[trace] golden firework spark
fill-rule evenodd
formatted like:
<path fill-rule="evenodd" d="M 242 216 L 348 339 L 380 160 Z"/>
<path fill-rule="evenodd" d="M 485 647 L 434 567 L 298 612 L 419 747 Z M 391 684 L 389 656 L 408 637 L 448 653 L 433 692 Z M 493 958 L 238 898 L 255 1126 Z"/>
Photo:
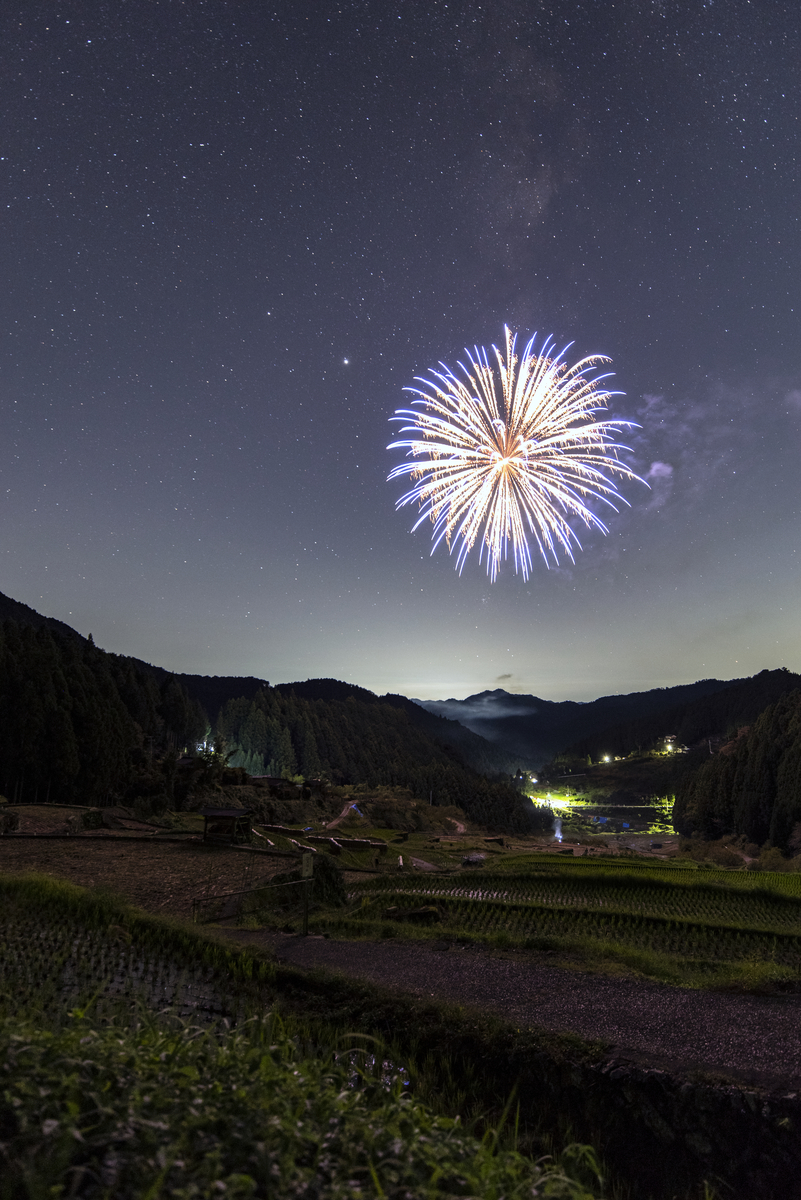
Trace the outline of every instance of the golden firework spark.
<path fill-rule="evenodd" d="M 406 449 L 408 460 L 391 471 L 389 480 L 409 476 L 415 485 L 397 501 L 397 509 L 416 502 L 422 511 L 414 530 L 429 518 L 433 524 L 432 553 L 444 538 L 451 552 L 458 546 L 456 567 L 461 573 L 470 550 L 480 538 L 479 562 L 486 550 L 488 575 L 494 581 L 511 542 L 515 568 L 527 580 L 532 567 L 528 536 L 532 535 L 546 564 L 557 563 L 559 546 L 573 561 L 573 548 L 582 546 L 568 518 L 578 518 L 586 527 L 606 533 L 608 529 L 587 504 L 600 501 L 614 509 L 622 498 L 611 476 L 639 478 L 617 458 L 625 448 L 614 439 L 633 422 L 597 418 L 614 394 L 601 385 L 610 375 L 593 373 L 610 359 L 594 354 L 569 366 L 563 358 L 570 346 L 554 354 L 552 338 L 547 340 L 539 353 L 534 353 L 535 334 L 519 360 L 515 355 L 516 336 L 506 327 L 506 357 L 493 345 L 494 364 L 484 347 L 466 351 L 468 365 L 458 364 L 462 379 L 442 363 L 429 379 L 417 377 L 418 387 L 406 388 L 416 397 L 413 409 L 398 409 L 392 420 L 403 422 L 400 433 L 413 435 L 391 444 L 389 449 Z"/>

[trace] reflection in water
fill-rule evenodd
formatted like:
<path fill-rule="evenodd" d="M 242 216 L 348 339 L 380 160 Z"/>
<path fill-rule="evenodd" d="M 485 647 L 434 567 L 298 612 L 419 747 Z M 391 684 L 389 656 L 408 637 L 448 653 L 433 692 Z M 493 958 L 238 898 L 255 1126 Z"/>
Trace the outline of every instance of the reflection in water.
<path fill-rule="evenodd" d="M 562 821 L 560 817 L 554 817 L 554 834 L 555 838 L 558 842 L 562 842 Z"/>

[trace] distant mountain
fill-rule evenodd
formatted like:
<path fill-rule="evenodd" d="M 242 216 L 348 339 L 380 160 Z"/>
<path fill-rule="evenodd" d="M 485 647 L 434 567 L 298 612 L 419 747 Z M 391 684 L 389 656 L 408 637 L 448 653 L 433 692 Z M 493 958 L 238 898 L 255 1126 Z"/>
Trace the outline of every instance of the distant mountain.
<path fill-rule="evenodd" d="M 754 678 L 772 677 L 768 685 L 748 691 L 749 680 L 703 680 L 697 683 L 618 696 L 605 696 L 589 703 L 547 701 L 532 695 L 515 695 L 500 689 L 479 693 L 464 700 L 420 701 L 393 694 L 379 696 L 359 686 L 332 679 L 315 679 L 277 685 L 276 691 L 308 700 L 342 701 L 351 698 L 365 704 L 386 704 L 403 709 L 414 723 L 429 736 L 455 749 L 466 764 L 483 774 L 513 773 L 518 767 L 537 768 L 567 748 L 580 753 L 592 753 L 599 734 L 608 753 L 622 753 L 618 746 L 638 745 L 654 729 L 664 734 L 666 724 L 670 731 L 686 742 L 705 721 L 703 699 L 728 690 L 731 694 L 714 719 L 725 726 L 746 713 L 757 712 L 776 699 L 784 684 L 780 672 L 764 672 Z M 180 683 L 192 699 L 199 701 L 214 727 L 218 714 L 229 700 L 244 697 L 251 700 L 270 683 L 254 677 L 207 676 L 174 673 L 132 657 L 112 656 L 155 676 L 161 686 L 170 676 Z M 72 628 L 0 593 L 0 621 L 8 619 L 37 628 L 45 627 L 83 643 L 88 641 Z M 799 676 L 790 676 L 785 690 L 798 685 Z M 742 696 L 735 690 L 742 685 L 747 690 Z M 659 716 L 654 726 L 648 719 Z"/>
<path fill-rule="evenodd" d="M 5 605 L 6 616 L 0 623 L 0 780 L 13 803 L 50 802 L 103 804 L 138 801 L 164 809 L 183 805 L 194 782 L 202 782 L 214 764 L 201 760 L 179 779 L 176 754 L 198 743 L 207 728 L 207 716 L 195 696 L 212 705 L 229 695 L 213 725 L 224 737 L 235 767 L 255 775 L 323 777 L 342 785 L 409 789 L 412 797 L 441 807 L 457 805 L 473 820 L 489 829 L 517 833 L 550 826 L 550 810 L 532 806 L 508 780 L 488 780 L 466 760 L 487 744 L 457 723 L 442 720 L 399 696 L 396 703 L 337 681 L 310 681 L 278 690 L 254 678 L 178 676 L 103 650 L 70 629 L 50 626 L 26 606 Z M 194 686 L 195 697 L 189 694 L 183 680 Z"/>
<path fill-rule="evenodd" d="M 403 710 L 414 725 L 436 740 L 457 750 L 464 762 L 483 775 L 492 776 L 503 773 L 513 774 L 520 764 L 518 756 L 509 754 L 505 748 L 487 740 L 456 719 L 430 712 L 409 698 L 396 694 L 378 695 L 364 688 L 337 680 L 325 678 L 276 685 L 274 690 L 286 695 L 292 693 L 305 700 L 345 701 L 351 698 L 362 703 L 386 704 Z"/>
<path fill-rule="evenodd" d="M 482 740 L 457 724 L 432 716 L 402 697 L 401 704 L 335 680 L 325 679 L 262 689 L 251 701 L 241 698 L 230 700 L 220 714 L 218 726 L 234 756 L 230 763 L 254 775 L 324 777 L 339 785 L 391 786 L 409 789 L 413 797 L 439 806 L 458 805 L 473 820 L 486 827 L 514 832 L 551 827 L 550 810 L 532 806 L 508 780 L 491 780 L 472 769 L 459 745 L 445 744 L 442 734 L 451 730 L 463 745 Z M 437 736 L 431 736 L 425 726 L 432 723 Z"/>
<path fill-rule="evenodd" d="M 531 695 L 515 695 L 500 689 L 478 693 L 463 700 L 413 701 L 431 713 L 457 721 L 520 761 L 521 766 L 537 768 L 570 745 L 584 740 L 612 726 L 682 706 L 727 688 L 738 682 L 709 679 L 690 684 L 616 696 L 605 696 L 587 703 L 569 701 L 553 702 Z"/>
<path fill-rule="evenodd" d="M 503 748 L 487 741 L 457 721 L 430 714 L 406 697 L 391 694 L 381 697 L 363 687 L 332 679 L 313 679 L 277 685 L 275 690 L 285 695 L 292 693 L 304 700 L 344 701 L 351 697 L 360 703 L 390 705 L 404 710 L 411 721 L 428 736 L 455 750 L 469 767 L 483 775 L 490 776 L 514 772 L 518 764 Z M 269 681 L 253 677 L 209 676 L 169 672 L 163 668 L 132 657 L 111 655 L 116 659 L 155 677 L 161 686 L 169 677 L 177 680 L 192 699 L 200 703 L 214 729 L 220 712 L 230 700 L 245 698 L 252 701 L 262 690 L 270 688 Z M 36 628 L 45 627 L 85 644 L 89 641 L 66 623 L 42 615 L 33 609 L 0 593 L 0 621 L 8 619 Z"/>

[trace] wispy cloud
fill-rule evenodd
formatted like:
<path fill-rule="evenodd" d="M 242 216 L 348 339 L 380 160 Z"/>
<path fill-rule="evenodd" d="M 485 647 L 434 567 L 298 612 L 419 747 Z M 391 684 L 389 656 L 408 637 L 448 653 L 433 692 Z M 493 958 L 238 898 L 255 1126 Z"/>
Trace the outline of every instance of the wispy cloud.
<path fill-rule="evenodd" d="M 474 727 L 484 722 L 513 716 L 517 717 L 537 714 L 539 709 L 530 696 L 521 696 L 517 703 L 511 694 L 504 696 L 492 694 L 466 698 L 461 701 L 453 699 L 442 701 L 416 701 L 430 711 L 460 722 L 477 731 Z"/>
<path fill-rule="evenodd" d="M 646 505 L 646 509 L 659 509 L 665 504 L 673 489 L 674 468 L 671 464 L 660 461 L 653 461 L 644 477 L 651 488 L 651 494 Z"/>
<path fill-rule="evenodd" d="M 655 492 L 646 509 L 661 508 L 668 503 L 696 508 L 705 496 L 733 487 L 741 492 L 747 481 L 760 488 L 772 470 L 772 462 L 786 452 L 788 437 L 792 437 L 787 418 L 801 408 L 801 389 L 768 382 L 734 384 L 714 380 L 695 396 L 671 397 L 661 394 L 644 394 L 636 414 L 642 428 L 634 432 L 631 444 L 641 472 Z"/>

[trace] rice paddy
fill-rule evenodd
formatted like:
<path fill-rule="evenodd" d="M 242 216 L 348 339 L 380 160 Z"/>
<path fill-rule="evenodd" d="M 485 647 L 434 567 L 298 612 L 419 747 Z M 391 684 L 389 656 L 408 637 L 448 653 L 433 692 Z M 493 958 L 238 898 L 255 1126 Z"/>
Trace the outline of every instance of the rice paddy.
<path fill-rule="evenodd" d="M 454 1084 L 443 1086 L 447 1056 L 420 1068 L 392 1051 L 387 1058 L 380 1039 L 276 1012 L 275 967 L 257 955 L 227 947 L 176 925 L 138 913 L 121 902 L 44 878 L 0 879 L 0 1164 L 0 1194 L 25 1200 L 46 1196 L 129 1198 L 141 1196 L 324 1197 L 338 1200 L 360 1196 L 525 1197 L 540 1194 L 572 1200 L 594 1200 L 602 1189 L 594 1157 L 588 1147 L 567 1148 L 562 1165 L 523 1154 L 485 1120 L 481 1139 L 457 1115 L 467 1100 Z M 454 1114 L 434 1111 L 423 1097 L 428 1092 L 456 1105 Z M 284 984 L 297 991 L 301 980 L 285 970 Z"/>
<path fill-rule="evenodd" d="M 628 954 L 631 964 L 646 974 L 673 982 L 762 987 L 769 983 L 791 985 L 801 980 L 801 895 L 797 876 L 749 872 L 699 871 L 635 864 L 623 866 L 575 860 L 561 863 L 551 858 L 548 863 L 535 863 L 524 870 L 493 871 L 474 876 L 419 876 L 374 878 L 351 886 L 348 913 L 319 919 L 317 927 L 357 936 L 447 937 L 522 949 L 578 952 L 620 963 Z M 406 912 L 428 905 L 430 924 L 423 928 L 405 919 Z"/>

